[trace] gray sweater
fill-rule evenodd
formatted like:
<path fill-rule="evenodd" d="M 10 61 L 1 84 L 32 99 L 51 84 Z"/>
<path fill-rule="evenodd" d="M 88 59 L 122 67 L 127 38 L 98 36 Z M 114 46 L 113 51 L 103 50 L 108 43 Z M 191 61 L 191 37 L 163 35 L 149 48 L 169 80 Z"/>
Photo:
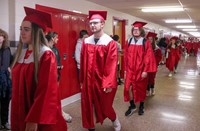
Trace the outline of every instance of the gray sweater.
<path fill-rule="evenodd" d="M 75 50 L 75 59 L 77 63 L 77 68 L 80 69 L 80 57 L 82 45 L 82 40 L 79 38 L 77 41 L 76 47 Z"/>

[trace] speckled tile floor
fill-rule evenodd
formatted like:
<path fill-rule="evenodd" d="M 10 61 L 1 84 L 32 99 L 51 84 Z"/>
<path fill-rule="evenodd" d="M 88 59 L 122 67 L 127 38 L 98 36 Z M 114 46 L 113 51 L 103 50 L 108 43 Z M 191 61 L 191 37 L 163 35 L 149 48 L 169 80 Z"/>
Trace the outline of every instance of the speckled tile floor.
<path fill-rule="evenodd" d="M 191 56 L 187 58 L 182 57 L 178 67 L 178 73 L 174 75 L 170 78 L 168 76 L 168 71 L 164 65 L 159 67 L 156 79 L 156 83 L 155 87 L 156 91 L 156 95 L 148 97 L 145 102 L 145 112 L 143 116 L 139 116 L 137 112 L 132 115 L 128 117 L 125 117 L 124 114 L 130 104 L 123 102 L 123 85 L 118 86 L 118 90 L 116 96 L 115 95 L 114 107 L 121 123 L 122 127 L 121 131 L 200 131 L 200 85 L 200 76 L 198 73 L 196 63 L 196 57 Z M 68 131 L 88 131 L 82 127 L 81 116 L 81 105 L 80 100 L 64 107 L 64 111 L 70 114 L 73 118 L 72 123 L 68 124 Z M 111 121 L 107 118 L 102 125 L 96 123 L 96 131 L 114 131 Z"/>

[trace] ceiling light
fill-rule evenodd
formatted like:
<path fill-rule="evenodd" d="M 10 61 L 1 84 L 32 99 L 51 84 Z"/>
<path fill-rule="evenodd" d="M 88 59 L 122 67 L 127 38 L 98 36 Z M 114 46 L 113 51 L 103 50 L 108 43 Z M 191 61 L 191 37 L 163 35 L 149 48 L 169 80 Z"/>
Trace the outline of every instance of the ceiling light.
<path fill-rule="evenodd" d="M 189 19 L 178 19 L 180 20 L 176 19 L 178 20 L 174 19 L 168 19 L 170 20 L 165 20 L 166 23 L 191 23 L 193 21 Z"/>
<path fill-rule="evenodd" d="M 181 26 L 176 26 L 176 28 L 196 28 L 196 26 L 186 25 L 179 25 Z"/>
<path fill-rule="evenodd" d="M 199 29 L 181 29 L 184 31 L 197 31 Z"/>
<path fill-rule="evenodd" d="M 155 7 L 143 8 L 142 11 L 145 12 L 170 12 L 179 11 L 183 11 L 185 10 L 181 7 L 168 7 L 164 6 L 166 7 Z"/>
<path fill-rule="evenodd" d="M 187 32 L 190 34 L 196 37 L 200 37 L 200 32 Z"/>

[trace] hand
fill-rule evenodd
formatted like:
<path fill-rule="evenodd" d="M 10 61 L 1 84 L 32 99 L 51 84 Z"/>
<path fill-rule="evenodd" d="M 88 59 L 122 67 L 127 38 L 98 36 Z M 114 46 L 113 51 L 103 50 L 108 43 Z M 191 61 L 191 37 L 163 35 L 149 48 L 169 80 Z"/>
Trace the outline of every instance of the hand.
<path fill-rule="evenodd" d="M 82 89 L 82 83 L 80 83 L 80 89 Z"/>
<path fill-rule="evenodd" d="M 124 82 L 126 78 L 126 71 L 124 71 Z"/>
<path fill-rule="evenodd" d="M 11 68 L 9 66 L 8 69 L 9 73 L 11 73 Z"/>
<path fill-rule="evenodd" d="M 26 127 L 25 131 L 37 131 L 38 125 L 37 123 L 28 122 L 26 123 Z"/>
<path fill-rule="evenodd" d="M 142 72 L 142 73 L 141 77 L 144 78 L 148 77 L 147 76 L 147 72 Z"/>
<path fill-rule="evenodd" d="M 104 92 L 108 93 L 112 91 L 112 88 L 104 88 Z"/>

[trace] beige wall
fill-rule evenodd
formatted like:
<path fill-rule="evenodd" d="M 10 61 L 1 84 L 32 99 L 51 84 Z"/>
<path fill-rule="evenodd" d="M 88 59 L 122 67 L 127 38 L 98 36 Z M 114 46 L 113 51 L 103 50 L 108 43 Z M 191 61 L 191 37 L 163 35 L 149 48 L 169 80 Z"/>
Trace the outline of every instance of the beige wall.
<path fill-rule="evenodd" d="M 0 26 L 5 26 L 5 29 L 9 29 L 9 27 L 13 24 L 14 24 L 12 34 L 12 36 L 15 36 L 12 39 L 18 40 L 19 36 L 19 29 L 21 22 L 23 19 L 25 15 L 23 7 L 26 6 L 34 8 L 36 3 L 37 4 L 38 4 L 52 7 L 70 11 L 74 10 L 79 11 L 85 14 L 89 13 L 88 12 L 88 10 L 106 10 L 108 11 L 108 15 L 105 28 L 104 31 L 109 35 L 113 33 L 112 26 L 112 20 L 113 16 L 124 19 L 126 19 L 128 20 L 128 24 L 126 27 L 126 36 L 128 37 L 130 33 L 132 23 L 137 20 L 145 21 L 145 20 L 126 14 L 98 5 L 94 3 L 89 2 L 85 0 L 33 0 L 8 0 L 14 2 L 14 7 L 15 11 L 13 14 L 14 18 L 14 23 L 10 23 L 10 25 L 7 24 L 9 20 L 8 21 L 8 16 L 5 16 L 9 13 L 4 14 L 0 14 L 0 17 L 5 17 L 5 21 L 2 23 L 6 23 L 4 24 L 0 23 Z M 159 29 L 165 30 L 164 31 L 173 34 L 177 32 L 153 23 L 149 22 L 147 22 L 149 23 L 145 26 L 151 29 L 155 29 L 155 30 L 158 34 Z M 8 8 L 7 9 L 6 6 L 8 7 L 8 4 L 7 0 L 1 0 L 5 6 L 5 8 L 1 3 L 0 6 L 4 7 L 3 9 L 0 8 L 1 13 L 2 12 L 1 10 L 5 9 L 8 13 Z M 9 11 L 14 9 L 10 7 Z"/>

